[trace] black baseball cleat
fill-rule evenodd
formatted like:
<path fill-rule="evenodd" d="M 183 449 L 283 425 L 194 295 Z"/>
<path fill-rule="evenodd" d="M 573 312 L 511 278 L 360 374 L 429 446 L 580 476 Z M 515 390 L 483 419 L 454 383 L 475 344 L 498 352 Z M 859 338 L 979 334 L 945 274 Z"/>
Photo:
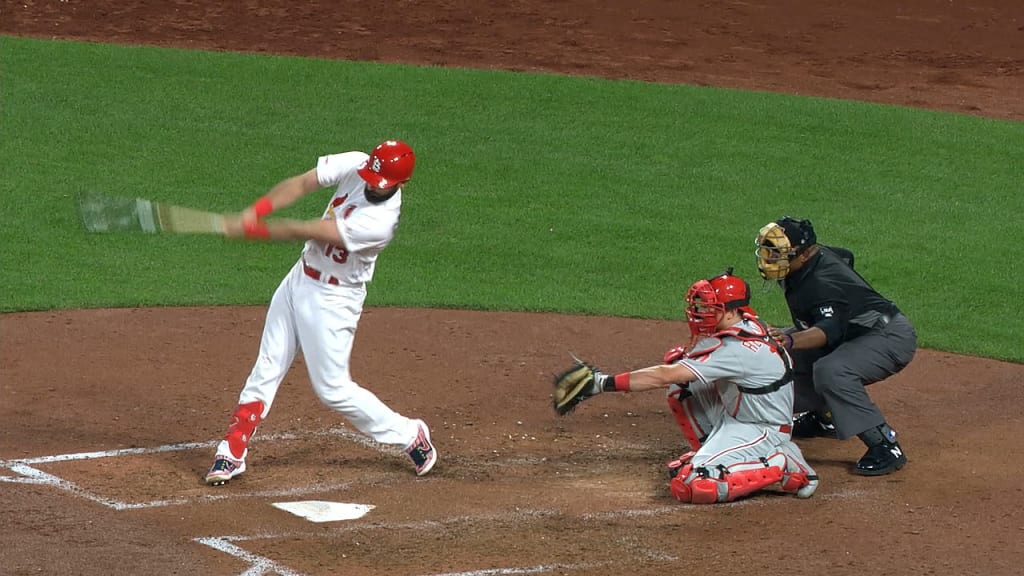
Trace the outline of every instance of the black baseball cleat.
<path fill-rule="evenodd" d="M 813 438 L 818 437 L 837 438 L 837 433 L 835 427 L 830 418 L 823 417 L 813 411 L 808 411 L 794 418 L 793 422 L 791 435 L 795 438 Z"/>
<path fill-rule="evenodd" d="M 884 441 L 869 448 L 865 454 L 856 464 L 855 472 L 860 475 L 869 476 L 877 476 L 889 474 L 904 467 L 907 462 L 906 456 L 897 442 Z"/>

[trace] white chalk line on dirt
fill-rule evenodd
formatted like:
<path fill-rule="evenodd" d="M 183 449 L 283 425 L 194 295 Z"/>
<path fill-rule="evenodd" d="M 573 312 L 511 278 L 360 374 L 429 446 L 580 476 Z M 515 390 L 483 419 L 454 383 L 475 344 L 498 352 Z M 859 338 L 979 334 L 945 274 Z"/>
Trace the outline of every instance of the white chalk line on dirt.
<path fill-rule="evenodd" d="M 212 449 L 220 442 L 216 441 L 190 442 L 151 447 L 143 447 L 73 453 L 6 460 L 0 460 L 0 469 L 6 468 L 21 476 L 0 475 L 0 483 L 14 483 L 44 485 L 55 487 L 88 500 L 116 510 L 130 510 L 185 505 L 198 502 L 240 498 L 299 496 L 324 492 L 351 489 L 353 483 L 315 484 L 274 491 L 217 494 L 133 503 L 102 496 L 89 491 L 55 475 L 44 472 L 32 466 L 66 462 L 139 455 L 147 455 L 199 449 Z M 386 453 L 401 454 L 401 450 L 392 446 L 379 444 L 365 436 L 340 428 L 332 428 L 324 430 L 301 433 L 281 433 L 262 436 L 260 441 L 289 441 L 314 437 L 337 436 L 369 448 Z M 489 467 L 505 467 L 542 464 L 548 459 L 540 457 L 520 457 L 493 463 L 484 464 Z"/>
<path fill-rule="evenodd" d="M 273 573 L 282 576 L 305 576 L 301 573 L 291 570 L 265 557 L 251 553 L 221 538 L 211 537 L 193 539 L 195 541 L 225 553 L 249 563 L 250 567 L 239 576 L 262 576 L 269 573 Z"/>
<path fill-rule="evenodd" d="M 552 564 L 527 567 L 488 569 L 460 572 L 437 573 L 423 576 L 496 576 L 530 574 L 536 574 L 568 570 L 577 570 L 592 569 L 601 566 L 601 564 Z"/>
<path fill-rule="evenodd" d="M 5 460 L 0 460 L 0 467 L 9 467 L 13 464 L 46 464 L 58 462 L 114 457 L 130 455 L 142 455 L 216 447 L 220 440 L 213 441 L 181 443 L 147 448 L 130 448 L 105 451 L 85 452 L 28 458 Z M 352 441 L 371 447 L 378 447 L 376 443 L 362 436 L 341 428 L 331 428 L 326 430 L 303 433 L 283 433 L 261 436 L 260 440 L 298 440 L 311 437 L 334 436 L 340 436 Z"/>
<path fill-rule="evenodd" d="M 304 576 L 299 572 L 289 569 L 264 557 L 249 552 L 234 543 L 261 540 L 304 538 L 308 537 L 319 538 L 329 535 L 336 535 L 359 530 L 381 530 L 389 532 L 395 530 L 436 530 L 445 526 L 471 521 L 484 521 L 496 523 L 560 516 L 561 512 L 553 510 L 520 510 L 514 513 L 471 515 L 457 516 L 439 520 L 428 520 L 399 523 L 378 523 L 339 526 L 328 530 L 282 532 L 193 538 L 195 542 L 201 543 L 250 563 L 250 567 L 239 576 L 262 576 L 269 573 L 279 573 L 283 576 Z M 558 571 L 592 569 L 604 564 L 583 563 L 579 564 L 554 564 L 523 567 L 512 567 L 426 574 L 421 576 L 495 576 L 529 574 L 540 574 Z"/>
<path fill-rule="evenodd" d="M 293 570 L 270 559 L 247 551 L 230 542 L 230 537 L 203 537 L 194 539 L 195 541 L 249 563 L 250 567 L 240 574 L 240 576 L 264 576 L 268 574 L 276 574 L 280 576 L 307 576 L 303 573 Z M 563 570 L 579 570 L 596 567 L 594 564 L 554 564 L 529 567 L 516 567 L 457 572 L 439 573 L 422 576 L 495 576 L 529 574 L 538 574 Z"/>
<path fill-rule="evenodd" d="M 40 470 L 33 465 L 137 455 L 155 454 L 216 447 L 219 441 L 181 443 L 147 448 L 133 448 L 86 452 L 6 460 L 0 460 L 0 467 L 10 470 L 20 476 L 0 476 L 0 483 L 19 483 L 51 486 L 88 500 L 116 510 L 129 510 L 190 504 L 199 501 L 212 501 L 243 497 L 277 497 L 298 496 L 326 491 L 345 490 L 351 488 L 351 482 L 330 484 L 316 483 L 299 487 L 261 492 L 213 494 L 194 497 L 133 503 L 98 495 L 58 476 Z M 385 450 L 390 447 L 384 447 L 361 435 L 339 428 L 300 434 L 282 433 L 265 436 L 262 440 L 273 441 L 283 441 L 325 436 L 339 436 L 362 445 Z"/>
<path fill-rule="evenodd" d="M 164 500 L 136 503 L 124 502 L 116 499 L 104 497 L 84 489 L 74 483 L 32 467 L 20 464 L 11 465 L 11 470 L 24 476 L 20 477 L 0 477 L 0 481 L 20 483 L 46 485 L 58 488 L 77 496 L 119 511 L 188 504 L 198 501 L 214 501 L 240 497 L 264 497 L 271 498 L 296 496 L 334 490 L 344 490 L 350 488 L 350 483 L 324 484 L 314 484 L 301 487 L 241 494 L 212 494 L 189 498 Z"/>
<path fill-rule="evenodd" d="M 46 485 L 58 488 L 87 500 L 118 510 L 128 510 L 188 504 L 198 501 L 211 501 L 243 497 L 273 497 L 292 496 L 351 488 L 351 483 L 327 484 L 315 484 L 296 488 L 239 494 L 213 494 L 189 498 L 130 503 L 97 495 L 71 482 L 33 467 L 32 465 L 211 448 L 217 445 L 219 441 L 183 443 L 146 448 L 134 448 L 66 454 L 7 460 L 0 460 L 0 468 L 6 468 L 21 476 L 0 476 L 0 482 Z M 195 541 L 245 561 L 251 565 L 239 576 L 264 576 L 271 573 L 280 576 L 305 576 L 267 558 L 246 551 L 230 542 L 264 539 L 304 537 L 323 537 L 324 531 L 194 538 Z M 562 514 L 558 511 L 544 510 L 534 511 L 522 510 L 515 514 L 488 515 L 456 517 L 443 521 L 433 520 L 398 524 L 378 523 L 367 525 L 338 527 L 327 533 L 339 533 L 360 529 L 407 529 L 418 530 L 435 528 L 445 524 L 478 520 L 508 521 L 511 516 L 534 519 Z M 494 576 L 524 574 L 538 574 L 560 570 L 577 570 L 592 569 L 596 565 L 580 564 L 554 564 L 528 567 L 517 567 L 431 574 L 423 576 Z M 339 436 L 364 446 L 387 452 L 396 452 L 390 447 L 381 445 L 363 436 L 338 428 L 300 434 L 283 433 L 266 436 L 263 440 L 291 440 L 330 435 Z M 623 510 L 584 514 L 581 518 L 585 520 L 679 514 L 686 508 L 680 506 L 667 506 L 651 509 Z M 520 457 L 496 465 L 533 465 L 545 462 L 548 458 Z M 820 496 L 825 499 L 832 499 L 862 496 L 864 491 L 848 490 Z M 718 506 L 740 506 L 749 504 L 749 500 Z"/>
<path fill-rule="evenodd" d="M 434 530 L 451 525 L 470 522 L 504 523 L 559 516 L 564 513 L 554 510 L 526 510 L 522 509 L 512 513 L 507 512 L 490 514 L 468 515 L 455 516 L 443 519 L 423 520 L 397 523 L 368 521 L 360 524 L 348 524 L 336 526 L 326 530 L 322 529 L 281 532 L 260 532 L 244 535 L 224 535 L 217 538 L 232 542 L 239 542 L 259 540 L 282 539 L 313 536 L 336 535 L 359 530 L 365 531 L 380 530 L 386 531 L 399 530 Z"/>
<path fill-rule="evenodd" d="M 52 463 L 213 448 L 219 441 L 192 442 L 148 448 L 134 448 L 0 460 L 0 467 L 6 467 L 19 477 L 0 476 L 0 482 L 32 484 L 51 486 L 91 501 L 119 510 L 186 504 L 197 501 L 212 501 L 235 497 L 279 497 L 350 488 L 349 483 L 327 485 L 321 484 L 289 489 L 239 494 L 213 494 L 196 497 L 133 503 L 100 496 L 33 466 Z M 246 550 L 230 542 L 274 538 L 323 537 L 325 532 L 320 531 L 242 536 L 197 537 L 195 541 L 221 551 L 250 565 L 241 576 L 263 576 L 269 574 L 284 576 L 305 576 L 300 573 Z M 555 510 L 521 510 L 513 515 L 487 515 L 451 518 L 444 521 L 428 521 L 399 524 L 376 524 L 335 528 L 331 533 L 340 533 L 355 530 L 395 529 L 418 530 L 435 529 L 441 525 L 472 521 L 508 522 L 512 517 L 535 520 L 562 514 Z M 432 574 L 427 576 L 497 576 L 523 574 L 540 574 L 557 571 L 592 569 L 596 566 L 582 565 L 547 565 Z M 682 506 L 661 506 L 663 507 L 585 513 L 581 518 L 586 521 L 603 519 L 647 517 L 682 512 Z M 358 444 L 382 450 L 387 448 L 340 427 L 304 434 L 281 434 L 268 436 L 263 439 L 283 441 L 326 436 L 339 436 Z M 515 459 L 515 465 L 543 463 L 548 458 L 521 457 Z M 829 498 L 844 497 L 848 494 L 830 494 Z"/>

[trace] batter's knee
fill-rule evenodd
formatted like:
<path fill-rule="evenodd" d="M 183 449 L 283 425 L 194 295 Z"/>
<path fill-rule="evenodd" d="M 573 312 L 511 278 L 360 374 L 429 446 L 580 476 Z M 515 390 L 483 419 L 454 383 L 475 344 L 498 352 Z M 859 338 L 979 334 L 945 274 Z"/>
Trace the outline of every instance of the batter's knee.
<path fill-rule="evenodd" d="M 314 390 L 322 404 L 333 410 L 338 410 L 349 405 L 360 389 L 358 385 L 350 381 L 345 381 L 333 382 L 329 385 L 314 386 Z"/>

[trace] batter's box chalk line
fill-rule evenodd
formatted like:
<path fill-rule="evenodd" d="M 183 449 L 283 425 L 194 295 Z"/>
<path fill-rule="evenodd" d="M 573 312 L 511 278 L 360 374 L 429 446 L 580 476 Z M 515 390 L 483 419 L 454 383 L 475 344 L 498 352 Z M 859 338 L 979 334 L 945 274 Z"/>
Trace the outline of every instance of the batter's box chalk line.
<path fill-rule="evenodd" d="M 441 527 L 463 524 L 477 525 L 484 522 L 497 526 L 535 522 L 542 519 L 564 516 L 561 511 L 540 509 L 519 509 L 512 512 L 450 516 L 445 518 L 403 522 L 383 522 L 347 524 L 338 524 L 326 529 L 317 529 L 282 532 L 259 532 L 251 534 L 214 536 L 194 538 L 194 541 L 228 554 L 247 562 L 251 566 L 240 576 L 267 576 L 279 574 L 285 576 L 307 576 L 269 559 L 246 551 L 242 546 L 246 542 L 287 539 L 294 540 L 340 536 L 353 531 L 381 531 L 387 533 L 398 531 L 421 531 L 435 533 Z M 606 568 L 610 563 L 554 563 L 534 566 L 497 568 L 443 573 L 425 573 L 418 576 L 502 576 L 574 572 L 582 574 L 589 574 L 602 567 Z M 643 558 L 664 561 L 678 561 L 676 556 L 656 551 L 636 549 L 631 558 Z M 666 507 L 655 511 L 678 513 L 678 507 Z M 627 517 L 644 511 L 621 511 Z"/>
<path fill-rule="evenodd" d="M 308 576 L 303 573 L 284 566 L 268 558 L 250 552 L 233 543 L 231 537 L 201 537 L 193 541 L 230 555 L 250 565 L 240 576 Z M 580 564 L 554 564 L 525 567 L 512 567 L 467 571 L 425 574 L 421 576 L 505 576 L 554 573 L 558 572 L 592 570 L 602 564 Z"/>
<path fill-rule="evenodd" d="M 316 483 L 301 487 L 242 494 L 210 494 L 196 497 L 132 503 L 100 495 L 81 487 L 70 481 L 38 469 L 37 465 L 138 455 L 144 455 L 201 449 L 213 449 L 220 441 L 214 441 L 181 443 L 147 448 L 132 448 L 103 451 L 85 452 L 7 460 L 0 460 L 0 470 L 10 470 L 16 476 L 0 475 L 0 483 L 19 483 L 51 486 L 82 498 L 116 510 L 127 510 L 189 504 L 199 501 L 210 501 L 242 497 L 287 497 L 334 490 L 350 489 L 350 483 L 336 483 L 332 484 Z M 324 430 L 306 433 L 280 433 L 261 437 L 261 441 L 284 441 L 327 436 L 338 436 L 365 446 L 376 448 L 383 451 L 391 447 L 384 447 L 360 435 L 338 427 Z"/>

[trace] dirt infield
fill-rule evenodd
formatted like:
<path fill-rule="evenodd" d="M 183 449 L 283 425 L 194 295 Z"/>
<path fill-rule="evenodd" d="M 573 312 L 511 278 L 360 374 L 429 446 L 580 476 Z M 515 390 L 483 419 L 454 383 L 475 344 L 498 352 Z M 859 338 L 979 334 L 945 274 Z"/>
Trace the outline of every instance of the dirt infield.
<path fill-rule="evenodd" d="M 801 446 L 824 480 L 810 501 L 772 493 L 713 508 L 678 505 L 668 495 L 662 463 L 680 453 L 683 441 L 658 394 L 597 398 L 566 419 L 557 420 L 549 409 L 549 375 L 565 364 L 564 344 L 614 370 L 645 366 L 681 339 L 686 327 L 679 322 L 455 311 L 372 309 L 363 316 L 353 357 L 353 374 L 395 408 L 430 422 L 442 459 L 432 475 L 416 480 L 405 457 L 367 445 L 313 397 L 300 360 L 253 445 L 249 473 L 221 489 L 206 488 L 200 480 L 258 346 L 264 307 L 11 313 L 0 318 L 0 574 L 365 575 L 636 574 L 678 573 L 1008 575 L 1021 573 L 1024 496 L 1018 465 L 1024 366 L 923 350 L 904 372 L 871 391 L 900 433 L 911 463 L 891 477 L 862 478 L 848 471 L 864 448 L 856 441 L 811 440 Z M 367 60 L 553 72 L 791 92 L 923 107 L 1024 121 L 1024 15 L 1014 2 L 852 2 L 795 0 L 763 3 L 637 0 L 613 12 L 608 2 L 566 1 L 348 3 L 263 1 L 229 9 L 225 2 L 0 1 L 0 33 Z M 299 499 L 373 504 L 375 509 L 358 521 L 313 524 L 270 505 Z"/>

